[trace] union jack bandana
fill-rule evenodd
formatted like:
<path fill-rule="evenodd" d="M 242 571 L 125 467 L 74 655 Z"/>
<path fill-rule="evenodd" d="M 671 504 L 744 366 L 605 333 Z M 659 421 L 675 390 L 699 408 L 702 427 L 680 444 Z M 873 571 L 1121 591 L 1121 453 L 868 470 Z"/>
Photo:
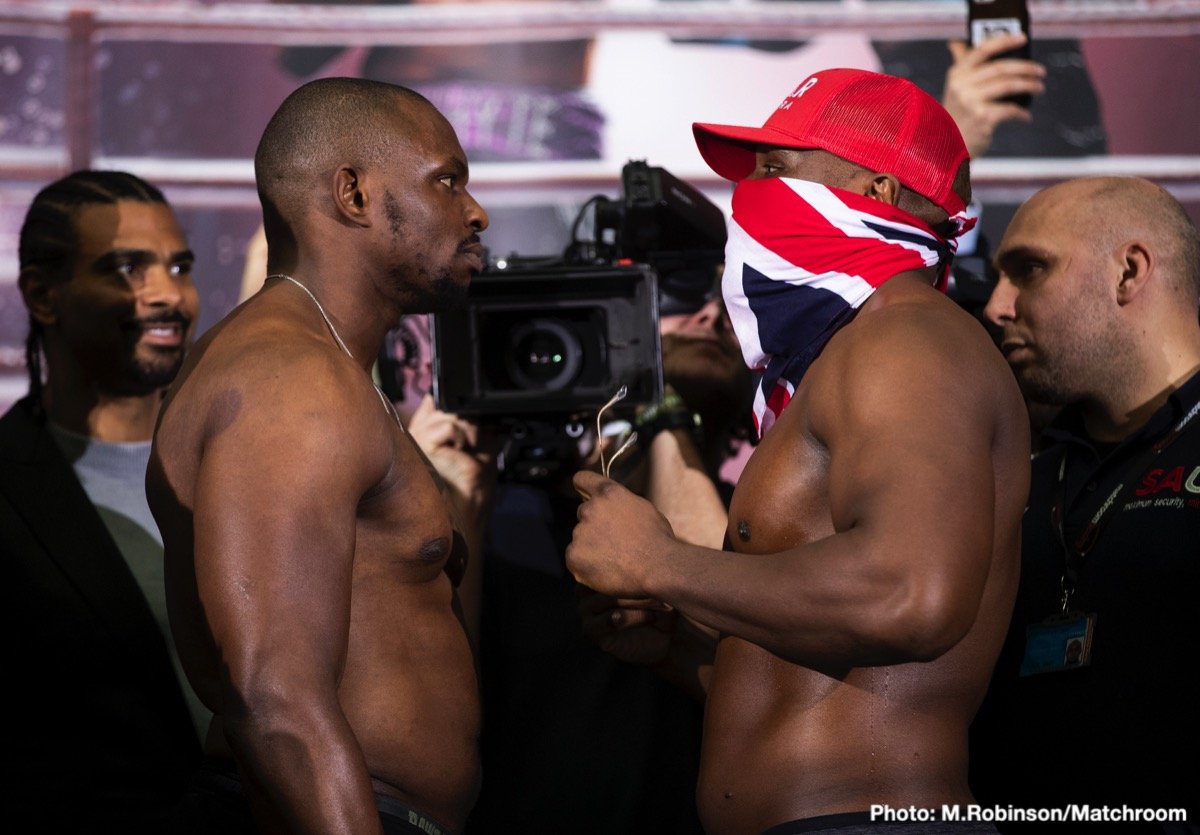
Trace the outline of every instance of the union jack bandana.
<path fill-rule="evenodd" d="M 902 272 L 939 265 L 938 289 L 945 292 L 957 237 L 973 227 L 976 219 L 963 213 L 951 218 L 957 228 L 953 238 L 944 239 L 911 214 L 869 197 L 807 181 L 784 178 L 741 180 L 734 189 L 722 292 L 747 365 L 763 374 L 753 404 L 755 422 L 760 438 L 770 428 L 791 399 L 803 374 L 828 342 L 880 285 Z"/>

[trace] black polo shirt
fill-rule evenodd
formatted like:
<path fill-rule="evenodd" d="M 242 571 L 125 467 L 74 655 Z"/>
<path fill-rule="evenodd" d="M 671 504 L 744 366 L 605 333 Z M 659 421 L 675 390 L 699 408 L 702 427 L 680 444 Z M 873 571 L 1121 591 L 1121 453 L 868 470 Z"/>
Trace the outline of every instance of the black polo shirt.
<path fill-rule="evenodd" d="M 1189 824 L 1200 826 L 1200 690 L 1196 684 L 1200 644 L 1200 415 L 1189 421 L 1182 433 L 1149 461 L 1145 452 L 1166 436 L 1200 401 L 1199 373 L 1177 390 L 1142 429 L 1116 446 L 1097 445 L 1086 436 L 1077 408 L 1066 408 L 1043 437 L 1050 444 L 1032 460 L 1031 494 L 1023 525 L 1022 574 L 1012 625 L 986 700 L 972 730 L 972 784 L 980 803 L 1043 806 L 1077 803 L 1189 808 Z M 1122 482 L 1127 486 L 1113 499 L 1096 543 L 1080 563 L 1072 607 L 1096 615 L 1091 666 L 1019 677 L 1026 642 L 1026 628 L 1059 611 L 1066 555 L 1051 513 L 1061 493 L 1067 542 L 1073 541 Z M 1059 469 L 1066 462 L 1060 488 Z"/>

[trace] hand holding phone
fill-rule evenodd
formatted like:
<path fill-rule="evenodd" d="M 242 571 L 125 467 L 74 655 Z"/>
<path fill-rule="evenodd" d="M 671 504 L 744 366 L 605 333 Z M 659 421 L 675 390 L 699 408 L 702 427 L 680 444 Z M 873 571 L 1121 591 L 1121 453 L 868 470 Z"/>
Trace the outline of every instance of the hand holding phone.
<path fill-rule="evenodd" d="M 993 58 L 1015 58 L 1028 60 L 1030 56 L 1030 29 L 1028 9 L 1025 0 L 968 0 L 968 41 L 972 47 L 977 47 L 990 39 L 1000 36 L 1024 35 L 1024 43 L 997 54 Z M 1030 107 L 1031 97 L 1027 92 L 1004 97 L 999 100 L 1017 104 L 1025 108 Z"/>
<path fill-rule="evenodd" d="M 1028 101 L 1031 96 L 1044 92 L 1045 66 L 1031 60 L 1012 56 L 1027 47 L 1027 37 L 1022 33 L 1013 34 L 994 34 L 973 48 L 962 41 L 952 41 L 948 44 L 953 60 L 946 77 L 942 102 L 958 126 L 973 158 L 983 156 L 990 146 L 995 127 L 1007 121 L 1031 121 L 1029 108 L 1013 101 Z"/>

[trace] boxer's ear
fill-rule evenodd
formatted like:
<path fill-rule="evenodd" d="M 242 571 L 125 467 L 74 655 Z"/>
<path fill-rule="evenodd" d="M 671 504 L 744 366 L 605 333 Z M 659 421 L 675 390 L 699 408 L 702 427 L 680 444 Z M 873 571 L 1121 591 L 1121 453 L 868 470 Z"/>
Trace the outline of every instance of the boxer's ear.
<path fill-rule="evenodd" d="M 900 182 L 894 175 L 882 173 L 876 173 L 869 176 L 864 195 L 880 201 L 892 206 L 898 205 L 902 189 Z"/>
<path fill-rule="evenodd" d="M 339 214 L 352 224 L 365 227 L 371 225 L 370 211 L 371 203 L 366 181 L 366 175 L 360 168 L 344 164 L 336 170 L 333 176 L 332 190 L 333 202 Z"/>

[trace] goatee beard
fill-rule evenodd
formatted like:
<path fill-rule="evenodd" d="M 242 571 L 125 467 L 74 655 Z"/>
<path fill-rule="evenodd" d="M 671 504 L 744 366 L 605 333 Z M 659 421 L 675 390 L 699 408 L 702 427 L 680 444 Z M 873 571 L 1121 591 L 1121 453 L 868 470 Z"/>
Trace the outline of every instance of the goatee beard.
<path fill-rule="evenodd" d="M 183 350 L 177 350 L 172 353 L 165 353 L 149 358 L 131 357 L 127 364 L 126 371 L 122 376 L 123 383 L 118 387 L 122 390 L 115 393 L 125 396 L 138 396 L 152 393 L 165 388 L 172 383 L 181 368 L 184 354 Z"/>
<path fill-rule="evenodd" d="M 456 282 L 448 270 L 437 277 L 427 282 L 424 287 L 410 287 L 403 276 L 393 274 L 393 278 L 403 290 L 407 290 L 408 302 L 404 309 L 404 314 L 423 313 L 438 313 L 461 309 L 466 306 L 469 287 Z"/>

